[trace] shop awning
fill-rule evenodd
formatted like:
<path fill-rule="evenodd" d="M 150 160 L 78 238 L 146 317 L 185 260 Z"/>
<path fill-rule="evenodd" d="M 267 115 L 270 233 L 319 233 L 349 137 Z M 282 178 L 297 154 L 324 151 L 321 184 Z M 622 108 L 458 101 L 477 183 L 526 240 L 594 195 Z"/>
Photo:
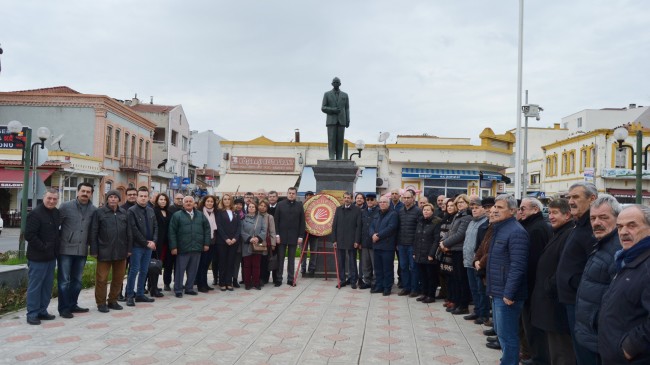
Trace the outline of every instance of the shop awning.
<path fill-rule="evenodd" d="M 239 174 L 229 173 L 222 176 L 219 184 L 214 190 L 219 193 L 233 193 L 237 192 L 243 195 L 246 191 L 255 193 L 258 189 L 263 189 L 267 191 L 275 190 L 281 195 L 285 195 L 289 187 L 294 187 L 300 175 L 276 175 L 254 174 Z"/>
<path fill-rule="evenodd" d="M 19 189 L 23 187 L 24 170 L 0 168 L 0 188 L 17 188 Z M 47 178 L 53 174 L 55 170 L 39 170 L 40 179 L 44 182 Z M 30 172 L 30 180 L 31 178 L 31 170 Z"/>
<path fill-rule="evenodd" d="M 636 196 L 636 190 L 634 189 L 625 189 L 609 188 L 605 190 L 608 192 L 608 193 L 616 198 L 635 198 Z M 650 192 L 643 190 L 642 192 L 642 196 L 645 197 L 650 197 Z"/>
<path fill-rule="evenodd" d="M 503 177 L 503 175 L 497 172 L 487 171 L 481 171 L 482 179 L 485 180 L 492 180 L 501 181 Z"/>
<path fill-rule="evenodd" d="M 402 168 L 402 178 L 414 178 L 437 179 L 460 180 L 479 180 L 480 176 L 479 171 L 469 170 L 438 169 L 409 168 Z"/>

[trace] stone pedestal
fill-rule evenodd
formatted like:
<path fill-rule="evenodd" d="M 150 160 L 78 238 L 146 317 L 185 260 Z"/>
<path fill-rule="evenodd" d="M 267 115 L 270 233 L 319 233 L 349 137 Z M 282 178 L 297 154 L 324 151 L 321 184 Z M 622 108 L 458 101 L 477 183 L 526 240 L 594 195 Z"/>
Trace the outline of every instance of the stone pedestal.
<path fill-rule="evenodd" d="M 26 264 L 22 264 L 20 265 L 0 265 L 0 286 L 6 286 L 12 288 L 18 288 L 22 285 L 26 286 L 28 278 L 28 269 Z"/>
<path fill-rule="evenodd" d="M 317 165 L 313 167 L 316 183 L 317 192 L 327 193 L 336 196 L 341 202 L 344 192 L 353 192 L 356 184 L 358 167 L 354 161 L 346 160 L 318 160 Z M 325 262 L 327 259 L 327 266 L 328 278 L 332 280 L 333 285 L 336 285 L 336 265 L 334 255 L 319 255 L 316 261 L 316 277 L 325 277 Z M 322 248 L 322 240 L 319 238 L 318 251 L 332 251 L 332 242 L 330 237 L 326 237 L 325 242 L 326 248 Z M 339 272 L 343 273 L 343 268 L 339 268 Z"/>

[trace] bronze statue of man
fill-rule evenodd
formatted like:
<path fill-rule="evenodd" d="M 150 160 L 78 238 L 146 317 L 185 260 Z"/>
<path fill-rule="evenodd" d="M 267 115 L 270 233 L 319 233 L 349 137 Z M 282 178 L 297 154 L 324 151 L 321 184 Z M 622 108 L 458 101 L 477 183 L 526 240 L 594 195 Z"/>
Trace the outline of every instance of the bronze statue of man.
<path fill-rule="evenodd" d="M 332 82 L 333 89 L 324 93 L 321 111 L 327 114 L 326 121 L 326 126 L 328 130 L 328 148 L 330 160 L 342 160 L 345 128 L 349 127 L 350 122 L 349 111 L 349 99 L 347 94 L 339 89 L 341 82 L 339 78 L 335 77 Z"/>

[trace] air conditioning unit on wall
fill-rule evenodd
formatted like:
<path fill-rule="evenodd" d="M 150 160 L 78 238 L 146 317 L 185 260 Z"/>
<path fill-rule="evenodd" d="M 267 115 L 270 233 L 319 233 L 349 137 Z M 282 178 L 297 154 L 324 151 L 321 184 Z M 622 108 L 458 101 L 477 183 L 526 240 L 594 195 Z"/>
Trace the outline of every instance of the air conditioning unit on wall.
<path fill-rule="evenodd" d="M 388 188 L 388 177 L 377 177 L 376 182 L 376 186 L 378 189 L 381 188 Z"/>

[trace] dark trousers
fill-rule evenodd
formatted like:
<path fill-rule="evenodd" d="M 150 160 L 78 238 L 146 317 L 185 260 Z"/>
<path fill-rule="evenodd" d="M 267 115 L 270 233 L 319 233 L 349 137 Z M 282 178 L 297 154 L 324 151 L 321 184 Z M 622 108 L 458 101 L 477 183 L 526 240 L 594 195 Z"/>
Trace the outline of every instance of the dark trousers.
<path fill-rule="evenodd" d="M 375 286 L 374 290 L 389 293 L 391 292 L 394 279 L 394 250 L 384 250 L 374 249 L 375 275 Z"/>
<path fill-rule="evenodd" d="M 578 365 L 599 364 L 600 362 L 600 358 L 598 354 L 591 351 L 578 342 L 574 335 L 575 319 L 575 304 L 563 304 L 567 313 L 568 320 L 569 324 L 569 331 L 571 335 L 573 347 L 576 357 L 576 361 Z"/>
<path fill-rule="evenodd" d="M 550 362 L 548 351 L 548 347 L 545 332 L 531 325 L 531 310 L 530 303 L 526 301 L 523 307 L 521 317 L 521 322 L 524 334 L 528 347 L 529 355 L 535 364 L 549 364 Z"/>
<path fill-rule="evenodd" d="M 223 244 L 217 244 L 217 253 L 219 264 L 219 286 L 232 286 L 232 281 L 234 265 L 234 261 L 236 257 L 237 246 L 238 244 L 231 245 Z"/>
<path fill-rule="evenodd" d="M 214 244 L 209 246 L 209 250 L 202 252 L 198 268 L 196 280 L 196 284 L 198 288 L 204 288 L 208 287 L 208 281 L 207 277 L 210 264 L 213 260 L 213 258 L 216 254 L 216 247 Z"/>
<path fill-rule="evenodd" d="M 121 290 L 121 288 L 125 274 L 126 266 L 126 260 L 106 261 L 97 261 L 96 266 L 96 274 L 95 297 L 97 306 L 109 303 L 116 303 Z M 108 275 L 112 270 L 112 277 L 107 302 L 107 291 Z"/>
<path fill-rule="evenodd" d="M 328 148 L 330 160 L 331 159 L 341 160 L 343 151 L 344 139 L 345 126 L 336 124 L 338 125 L 327 125 L 328 133 Z"/>
<path fill-rule="evenodd" d="M 467 272 L 463 265 L 463 255 L 462 251 L 451 251 L 454 269 L 449 277 L 448 289 L 449 291 L 449 300 L 457 306 L 464 308 L 468 307 L 470 299 L 469 284 L 467 276 Z"/>
<path fill-rule="evenodd" d="M 309 257 L 309 263 L 307 266 L 307 249 L 304 255 L 301 265 L 301 273 L 310 272 L 314 272 L 316 268 L 317 256 L 314 252 L 318 251 L 317 244 L 318 246 L 318 238 L 320 237 L 314 236 L 309 236 L 309 238 L 306 248 L 308 247 Z"/>
<path fill-rule="evenodd" d="M 570 364 L 572 365 L 576 363 L 575 354 L 573 349 L 571 337 L 569 334 L 553 332 L 546 332 L 546 336 L 550 358 L 550 365 L 563 365 Z"/>
<path fill-rule="evenodd" d="M 56 265 L 56 260 L 41 262 L 28 260 L 28 282 L 26 303 L 27 315 L 28 318 L 35 319 L 40 315 L 44 315 L 48 314 L 47 309 L 51 299 L 54 279 L 54 273 Z"/>
<path fill-rule="evenodd" d="M 217 285 L 219 281 L 219 250 L 217 246 L 215 244 L 214 249 L 214 254 L 212 257 L 211 267 L 213 275 L 213 285 Z"/>
<path fill-rule="evenodd" d="M 246 286 L 247 287 L 256 286 L 260 286 L 260 264 L 262 255 L 258 254 L 251 254 L 243 258 L 243 280 Z"/>
<path fill-rule="evenodd" d="M 295 258 L 297 246 L 296 244 L 291 245 L 287 245 L 283 243 L 277 246 L 278 256 L 278 269 L 274 273 L 274 282 L 282 282 L 283 278 L 284 266 L 285 254 L 287 258 L 287 282 L 293 282 L 294 278 L 295 270 Z"/>
<path fill-rule="evenodd" d="M 470 289 L 474 303 L 474 314 L 475 314 L 482 318 L 489 318 L 490 305 L 489 304 L 489 299 L 486 294 L 486 288 L 483 282 L 481 277 L 479 277 L 477 271 L 473 268 L 466 268 L 468 278 L 470 286 Z"/>
<path fill-rule="evenodd" d="M 183 288 L 187 291 L 191 291 L 193 288 L 199 263 L 201 256 L 201 252 L 193 252 L 189 253 L 177 254 L 176 270 L 174 276 L 174 293 L 182 293 Z M 183 284 L 183 279 L 186 273 L 187 277 L 184 286 Z"/>
<path fill-rule="evenodd" d="M 163 283 L 166 285 L 170 285 L 172 282 L 172 276 L 174 271 L 176 256 L 171 254 L 167 246 L 163 252 L 162 256 L 163 268 Z"/>
<path fill-rule="evenodd" d="M 421 294 L 433 298 L 436 296 L 436 292 L 438 284 L 438 277 L 439 265 L 432 263 L 418 263 L 419 276 L 421 285 Z"/>
<path fill-rule="evenodd" d="M 352 284 L 356 284 L 358 280 L 358 271 L 356 257 L 356 249 L 338 249 L 337 255 L 338 263 L 339 274 L 341 282 L 345 282 L 347 281 Z M 347 270 L 348 274 L 347 279 L 345 274 Z M 345 265 L 347 260 L 347 266 Z"/>
<path fill-rule="evenodd" d="M 264 284 L 268 283 L 269 279 L 270 272 L 268 269 L 268 255 L 262 255 L 260 259 L 260 279 L 262 284 Z M 271 252 L 269 249 L 269 254 L 271 254 Z"/>
<path fill-rule="evenodd" d="M 233 261 L 232 280 L 232 284 L 238 283 L 238 280 L 242 263 L 242 255 L 241 250 L 242 249 L 238 248 Z"/>

